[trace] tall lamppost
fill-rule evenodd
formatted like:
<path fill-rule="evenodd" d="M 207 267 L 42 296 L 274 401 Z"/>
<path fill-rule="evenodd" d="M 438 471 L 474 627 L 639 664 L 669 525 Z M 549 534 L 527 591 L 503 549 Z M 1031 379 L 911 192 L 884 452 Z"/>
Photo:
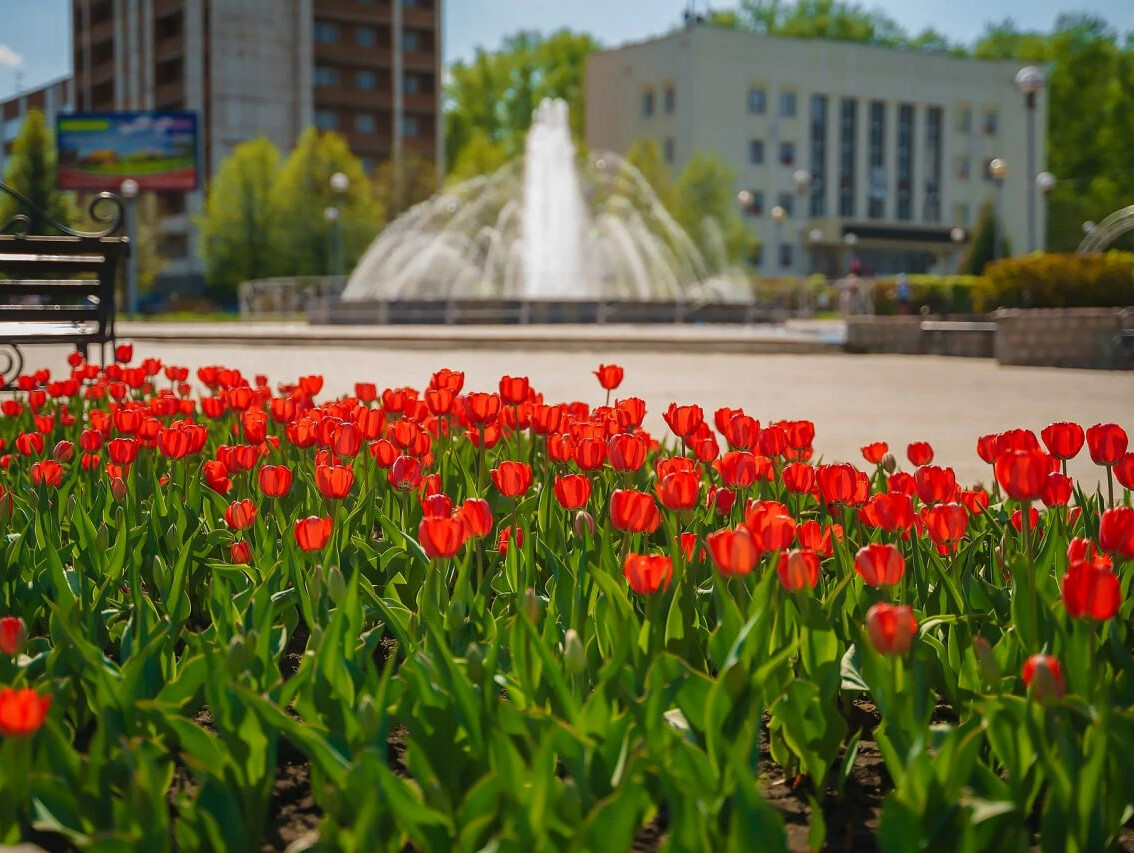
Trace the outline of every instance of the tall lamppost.
<path fill-rule="evenodd" d="M 799 275 L 798 298 L 800 312 L 805 311 L 808 307 L 806 303 L 806 283 L 807 269 L 805 249 L 805 206 L 807 202 L 807 194 L 812 181 L 812 177 L 809 171 L 801 168 L 794 171 L 792 177 L 797 196 L 797 207 L 800 223 L 798 233 L 798 256 L 796 260 Z"/>
<path fill-rule="evenodd" d="M 1025 97 L 1027 116 L 1026 128 L 1027 140 L 1027 175 L 1036 175 L 1035 136 L 1035 117 L 1037 94 L 1045 86 L 1045 75 L 1038 66 L 1025 66 L 1018 71 L 1015 77 L 1015 85 Z M 1036 250 L 1036 185 L 1030 182 L 1028 186 L 1028 253 Z"/>
<path fill-rule="evenodd" d="M 781 231 L 783 223 L 786 219 L 787 213 L 783 206 L 776 204 L 770 211 L 774 226 L 774 246 L 773 269 L 778 271 L 780 267 Z"/>
<path fill-rule="evenodd" d="M 330 245 L 329 252 L 329 262 L 330 272 L 332 276 L 340 277 L 344 275 L 345 249 L 344 245 L 341 213 L 345 195 L 349 187 L 349 177 L 340 171 L 331 174 L 329 182 L 334 198 L 334 204 L 324 211 L 325 218 L 329 226 L 328 235 Z"/>
<path fill-rule="evenodd" d="M 1050 172 L 1045 170 L 1040 172 L 1036 177 L 1035 181 L 1035 185 L 1042 195 L 1043 199 L 1044 210 L 1046 214 L 1048 197 L 1050 193 L 1054 188 L 1056 184 L 1056 177 Z M 1046 243 L 1042 239 L 1040 243 Z"/>
<path fill-rule="evenodd" d="M 993 158 L 989 165 L 989 173 L 996 186 L 996 201 L 992 226 L 993 236 L 993 260 L 998 260 L 1000 256 L 1001 243 L 1002 237 L 1000 230 L 997 226 L 1001 216 L 1001 203 L 1003 191 L 1003 185 L 1008 173 L 1008 167 L 1004 158 Z"/>
<path fill-rule="evenodd" d="M 959 272 L 960 266 L 961 248 L 966 238 L 966 233 L 965 229 L 959 226 L 954 226 L 950 232 L 950 238 L 955 247 L 953 266 L 955 273 Z"/>
<path fill-rule="evenodd" d="M 137 311 L 137 256 L 136 233 L 136 217 L 135 204 L 140 188 L 138 182 L 131 178 L 126 178 L 120 183 L 119 192 L 125 203 L 125 209 L 128 244 L 127 250 L 125 291 L 126 303 L 126 313 L 133 316 Z"/>

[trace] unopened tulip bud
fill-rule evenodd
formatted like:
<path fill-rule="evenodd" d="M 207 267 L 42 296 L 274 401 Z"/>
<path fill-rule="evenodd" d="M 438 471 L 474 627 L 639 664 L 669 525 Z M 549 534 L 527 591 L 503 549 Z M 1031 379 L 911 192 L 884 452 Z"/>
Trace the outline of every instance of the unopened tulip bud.
<path fill-rule="evenodd" d="M 454 631 L 460 629 L 464 622 L 467 612 L 467 607 L 463 600 L 458 599 L 450 602 L 445 612 L 445 624 L 447 629 Z"/>
<path fill-rule="evenodd" d="M 475 683 L 479 683 L 483 679 L 484 673 L 484 668 L 483 664 L 484 656 L 479 644 L 474 643 L 470 644 L 466 653 L 466 668 L 469 679 Z"/>
<path fill-rule="evenodd" d="M 593 517 L 588 512 L 581 510 L 575 516 L 573 525 L 575 534 L 578 538 L 590 537 L 594 535 L 596 527 Z"/>
<path fill-rule="evenodd" d="M 381 716 L 371 695 L 364 695 L 361 700 L 358 709 L 358 719 L 363 739 L 369 741 L 374 739 L 378 734 L 381 724 Z"/>
<path fill-rule="evenodd" d="M 308 586 L 309 594 L 314 600 L 320 596 L 324 586 L 324 571 L 322 565 L 318 564 L 314 569 L 311 574 Z"/>
<path fill-rule="evenodd" d="M 586 663 L 585 651 L 578 634 L 574 629 L 568 629 L 565 635 L 563 645 L 563 656 L 566 669 L 569 675 L 578 675 L 584 671 Z"/>
<path fill-rule="evenodd" d="M 540 604 L 537 596 L 533 588 L 528 587 L 524 592 L 521 598 L 520 607 L 520 611 L 524 618 L 530 623 L 534 625 L 538 622 L 540 614 Z"/>
<path fill-rule="evenodd" d="M 116 501 L 120 501 L 124 500 L 127 494 L 127 490 L 126 485 L 121 477 L 116 477 L 111 480 L 110 489 L 113 496 Z"/>
<path fill-rule="evenodd" d="M 334 566 L 327 572 L 327 590 L 332 600 L 336 605 L 340 604 L 346 593 L 346 589 L 345 580 L 341 571 L 338 566 Z"/>
<path fill-rule="evenodd" d="M 152 565 L 152 570 L 155 582 L 163 596 L 168 592 L 171 581 L 171 572 L 162 559 L 155 558 Z"/>
<path fill-rule="evenodd" d="M 888 473 L 893 473 L 897 468 L 897 461 L 895 457 L 892 453 L 887 452 L 882 459 L 881 464 L 884 470 Z"/>
<path fill-rule="evenodd" d="M 22 618 L 7 616 L 0 619 L 0 652 L 9 656 L 14 656 L 21 653 L 25 648 L 27 640 L 27 628 Z"/>
<path fill-rule="evenodd" d="M 1065 692 L 1065 683 L 1061 668 L 1058 660 L 1048 655 L 1038 654 L 1028 658 L 1023 667 L 1022 676 L 1026 686 L 1035 700 L 1042 703 L 1061 698 Z"/>
<path fill-rule="evenodd" d="M 74 446 L 72 442 L 65 440 L 60 440 L 55 446 L 53 452 L 53 459 L 60 464 L 65 464 L 73 459 L 75 452 Z"/>
<path fill-rule="evenodd" d="M 66 509 L 67 516 L 70 517 L 74 514 L 77 504 L 77 497 L 73 491 L 69 497 L 67 502 Z"/>
<path fill-rule="evenodd" d="M 102 551 L 106 551 L 109 547 L 109 530 L 106 524 L 102 523 L 98 528 L 96 538 L 98 547 Z"/>
<path fill-rule="evenodd" d="M 180 549 L 182 541 L 176 523 L 172 523 L 165 533 L 165 544 L 169 553 L 177 553 Z"/>
<path fill-rule="evenodd" d="M 229 642 L 226 659 L 226 667 L 231 675 L 238 676 L 245 671 L 250 658 L 250 652 L 247 641 L 243 635 L 236 635 Z"/>

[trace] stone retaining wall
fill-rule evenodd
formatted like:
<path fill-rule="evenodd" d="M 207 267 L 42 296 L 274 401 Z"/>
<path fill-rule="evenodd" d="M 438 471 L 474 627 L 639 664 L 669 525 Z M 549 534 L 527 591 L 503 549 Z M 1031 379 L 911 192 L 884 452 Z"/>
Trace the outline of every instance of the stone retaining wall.
<path fill-rule="evenodd" d="M 1134 355 L 1134 308 L 1118 309 L 1002 309 L 993 315 L 997 323 L 995 358 L 1004 364 L 1106 369 L 1131 368 Z"/>

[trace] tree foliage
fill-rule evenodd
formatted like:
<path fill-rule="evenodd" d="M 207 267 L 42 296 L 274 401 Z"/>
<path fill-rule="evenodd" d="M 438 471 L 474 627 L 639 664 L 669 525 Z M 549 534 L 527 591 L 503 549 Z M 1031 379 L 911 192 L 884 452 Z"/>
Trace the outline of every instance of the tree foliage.
<path fill-rule="evenodd" d="M 20 130 L 15 140 L 4 176 L 5 183 L 26 197 L 38 210 L 27 210 L 6 194 L 0 194 L 0 225 L 6 223 L 13 215 L 24 214 L 31 218 L 29 234 L 50 234 L 56 231 L 48 223 L 49 219 L 67 226 L 74 225 L 79 217 L 72 195 L 56 189 L 57 175 L 57 156 L 53 137 L 47 126 L 43 112 L 38 109 L 31 109 L 26 113 Z"/>
<path fill-rule="evenodd" d="M 385 161 L 376 169 L 373 179 L 375 199 L 389 220 L 393 220 L 410 208 L 434 195 L 439 187 L 435 162 L 411 150 L 404 150 L 399 169 L 393 159 Z"/>
<path fill-rule="evenodd" d="M 275 211 L 270 201 L 272 190 L 280 169 L 280 152 L 269 139 L 262 137 L 236 146 L 231 155 L 223 161 L 209 186 L 204 211 L 199 219 L 207 282 L 214 297 L 228 303 L 235 301 L 236 287 L 240 282 L 270 275 L 276 270 L 273 248 L 273 234 L 275 226 Z"/>
<path fill-rule="evenodd" d="M 962 266 L 961 273 L 972 275 L 980 275 L 988 264 L 997 258 L 1004 258 L 1010 256 L 1012 252 L 1011 241 L 998 217 L 994 206 L 990 201 L 981 206 L 972 231 L 969 252 Z M 999 241 L 999 251 L 995 248 Z"/>
<path fill-rule="evenodd" d="M 727 164 L 718 157 L 702 153 L 693 155 L 677 179 L 674 189 L 674 216 L 698 246 L 712 269 L 719 270 L 736 263 L 751 254 L 753 238 L 741 218 L 735 195 L 735 174 Z"/>

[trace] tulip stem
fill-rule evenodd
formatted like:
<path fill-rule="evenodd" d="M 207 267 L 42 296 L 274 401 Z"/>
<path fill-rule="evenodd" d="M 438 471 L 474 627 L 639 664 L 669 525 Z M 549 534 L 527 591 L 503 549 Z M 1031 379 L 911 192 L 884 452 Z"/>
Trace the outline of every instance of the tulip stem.
<path fill-rule="evenodd" d="M 1113 465 L 1106 465 L 1108 489 L 1109 507 L 1113 508 L 1115 504 L 1113 478 Z"/>

